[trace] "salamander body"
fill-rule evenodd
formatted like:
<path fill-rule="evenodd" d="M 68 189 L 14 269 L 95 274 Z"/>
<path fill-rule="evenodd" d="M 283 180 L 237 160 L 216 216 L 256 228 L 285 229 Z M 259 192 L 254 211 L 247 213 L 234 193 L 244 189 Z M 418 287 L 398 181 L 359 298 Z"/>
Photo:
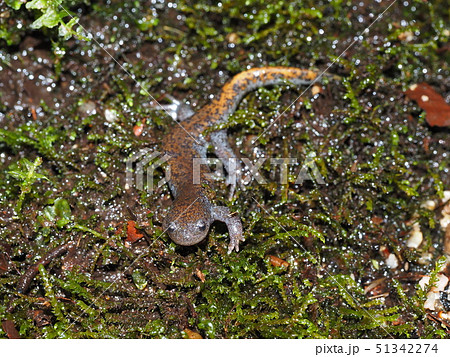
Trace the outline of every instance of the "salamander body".
<path fill-rule="evenodd" d="M 175 243 L 186 246 L 194 245 L 202 241 L 208 233 L 211 223 L 218 219 L 226 224 L 230 234 L 229 253 L 234 249 L 239 251 L 239 242 L 244 240 L 241 219 L 236 215 L 232 215 L 228 207 L 211 204 L 209 184 L 207 177 L 208 168 L 204 165 L 200 165 L 200 171 L 195 171 L 194 158 L 206 158 L 206 151 L 209 140 L 213 144 L 216 154 L 223 162 L 225 168 L 230 175 L 229 170 L 233 170 L 229 158 L 236 158 L 226 139 L 226 132 L 222 130 L 217 132 L 211 133 L 209 139 L 203 135 L 204 131 L 210 127 L 226 123 L 230 114 L 234 112 L 244 95 L 258 87 L 281 84 L 289 82 L 298 85 L 310 84 L 318 75 L 313 71 L 289 67 L 263 67 L 248 70 L 238 74 L 225 84 L 220 92 L 211 102 L 189 118 L 176 125 L 164 139 L 163 146 L 166 153 L 169 157 L 170 173 L 169 186 L 174 198 L 172 205 L 163 222 L 163 227 Z"/>

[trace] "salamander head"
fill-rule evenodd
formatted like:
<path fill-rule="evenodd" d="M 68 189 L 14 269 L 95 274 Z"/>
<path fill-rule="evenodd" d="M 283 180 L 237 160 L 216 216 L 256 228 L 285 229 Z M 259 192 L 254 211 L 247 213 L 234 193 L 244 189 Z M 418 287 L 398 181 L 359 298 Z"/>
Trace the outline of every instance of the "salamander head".
<path fill-rule="evenodd" d="M 163 228 L 174 242 L 181 245 L 188 246 L 194 245 L 202 241 L 208 233 L 211 222 L 210 202 L 204 198 L 201 198 L 194 201 L 194 202 L 183 199 L 180 200 L 176 199 L 173 204 L 163 223 Z"/>

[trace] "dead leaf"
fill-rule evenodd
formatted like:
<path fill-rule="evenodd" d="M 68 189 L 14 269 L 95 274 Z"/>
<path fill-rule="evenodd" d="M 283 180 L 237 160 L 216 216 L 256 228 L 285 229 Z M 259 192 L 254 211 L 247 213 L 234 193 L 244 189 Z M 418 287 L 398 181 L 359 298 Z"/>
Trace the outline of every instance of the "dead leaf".
<path fill-rule="evenodd" d="M 129 220 L 127 226 L 127 236 L 126 241 L 130 243 L 134 243 L 135 242 L 143 237 L 143 234 L 141 234 L 137 233 L 137 231 L 135 227 L 135 222 L 131 220 Z"/>
<path fill-rule="evenodd" d="M 186 328 L 183 331 L 188 339 L 203 339 L 203 337 L 198 333 Z"/>
<path fill-rule="evenodd" d="M 436 126 L 445 127 L 450 126 L 450 105 L 447 104 L 441 95 L 436 92 L 431 86 L 426 83 L 419 83 L 411 86 L 405 93 L 407 97 L 417 102 L 420 108 L 426 112 L 426 117 L 427 123 L 431 126 Z"/>
<path fill-rule="evenodd" d="M 203 272 L 197 268 L 195 272 L 196 275 L 201 281 L 202 282 L 204 283 L 205 281 L 205 276 Z"/>
<path fill-rule="evenodd" d="M 287 268 L 288 266 L 289 268 L 289 263 L 284 260 L 281 259 L 275 256 L 271 255 L 268 256 L 268 257 L 270 264 L 277 267 L 281 267 L 282 266 Z"/>
<path fill-rule="evenodd" d="M 8 260 L 6 254 L 2 253 L 0 253 L 0 270 L 7 272 L 9 268 L 9 258 Z"/>
<path fill-rule="evenodd" d="M 10 320 L 5 320 L 3 321 L 2 322 L 2 327 L 4 331 L 9 339 L 20 339 L 20 337 L 19 333 L 15 327 L 14 322 Z"/>

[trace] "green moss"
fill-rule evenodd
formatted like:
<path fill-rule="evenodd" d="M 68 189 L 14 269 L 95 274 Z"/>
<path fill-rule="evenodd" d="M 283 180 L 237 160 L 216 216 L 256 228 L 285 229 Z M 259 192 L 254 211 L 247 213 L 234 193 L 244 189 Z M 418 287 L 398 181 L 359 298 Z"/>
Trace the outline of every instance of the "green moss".
<path fill-rule="evenodd" d="M 7 173 L 19 181 L 20 194 L 15 207 L 14 208 L 16 215 L 21 214 L 22 207 L 26 194 L 30 193 L 32 186 L 37 180 L 42 179 L 47 179 L 45 176 L 36 172 L 37 167 L 42 163 L 42 159 L 39 157 L 35 159 L 34 164 L 25 158 L 20 160 L 17 168 L 13 168 Z"/>

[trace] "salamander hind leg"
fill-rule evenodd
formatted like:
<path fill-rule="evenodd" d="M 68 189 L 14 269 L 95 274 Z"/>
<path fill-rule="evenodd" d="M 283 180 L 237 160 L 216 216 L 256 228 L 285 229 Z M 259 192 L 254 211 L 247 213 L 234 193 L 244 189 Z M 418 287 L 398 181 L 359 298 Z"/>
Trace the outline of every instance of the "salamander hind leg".
<path fill-rule="evenodd" d="M 224 222 L 227 226 L 230 236 L 230 242 L 228 248 L 228 255 L 234 250 L 239 251 L 239 242 L 244 241 L 242 224 L 240 218 L 237 216 L 233 216 L 228 208 L 223 206 L 213 206 L 211 210 L 211 216 L 212 220 L 216 220 Z"/>

